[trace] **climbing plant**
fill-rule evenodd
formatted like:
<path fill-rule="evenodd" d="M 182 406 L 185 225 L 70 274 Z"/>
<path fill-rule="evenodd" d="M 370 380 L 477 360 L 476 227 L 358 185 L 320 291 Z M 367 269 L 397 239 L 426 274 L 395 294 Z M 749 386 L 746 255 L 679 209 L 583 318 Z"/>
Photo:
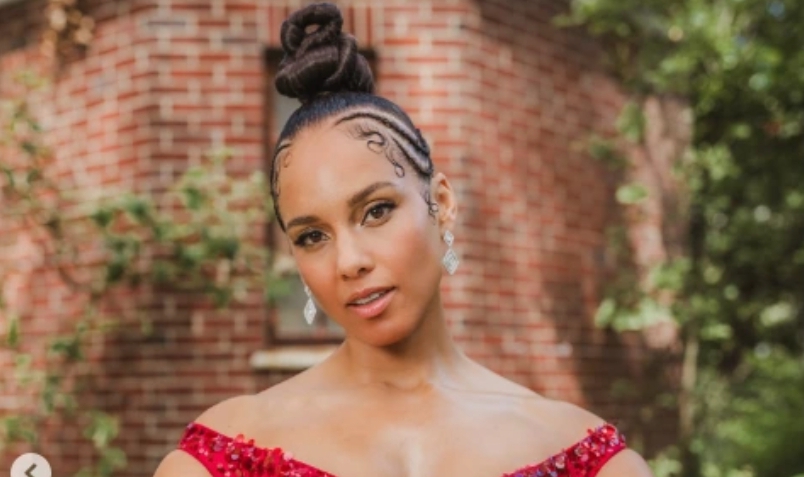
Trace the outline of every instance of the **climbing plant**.
<path fill-rule="evenodd" d="M 623 111 L 619 125 L 620 139 L 593 142 L 595 156 L 629 167 L 629 144 L 643 145 L 646 125 L 645 103 L 653 97 L 685 103 L 690 116 L 692 132 L 688 147 L 676 157 L 673 171 L 686 196 L 678 219 L 682 224 L 679 250 L 648 273 L 652 280 L 610 290 L 598 315 L 602 325 L 631 330 L 648 324 L 667 310 L 677 324 L 683 348 L 682 390 L 678 402 L 681 435 L 678 445 L 666 451 L 659 475 L 788 477 L 804 474 L 804 454 L 790 447 L 804 435 L 804 420 L 788 418 L 804 409 L 804 284 L 804 31 L 804 3 L 794 0 L 572 0 L 569 13 L 556 20 L 564 26 L 579 27 L 599 39 L 606 68 L 631 99 Z M 636 183 L 624 183 L 617 196 L 625 208 L 634 207 L 655 191 Z M 668 303 L 656 298 L 660 296 L 673 298 Z"/>
<path fill-rule="evenodd" d="M 108 476 L 125 465 L 125 455 L 114 442 L 119 430 L 116 416 L 81 402 L 90 388 L 93 344 L 121 325 L 136 319 L 143 334 L 151 332 L 151 323 L 135 309 L 133 314 L 114 306 L 117 292 L 147 287 L 190 292 L 220 308 L 242 301 L 257 290 L 269 300 L 284 290 L 281 277 L 271 272 L 268 251 L 254 226 L 270 221 L 270 196 L 260 170 L 245 177 L 232 175 L 226 163 L 236 152 L 224 148 L 209 153 L 202 163 L 187 169 L 157 204 L 149 195 L 129 191 L 122 194 L 88 194 L 63 177 L 37 113 L 47 92 L 47 82 L 33 74 L 19 75 L 20 94 L 4 104 L 0 118 L 0 222 L 7 233 L 5 245 L 24 239 L 35 248 L 42 261 L 37 266 L 7 257 L 0 265 L 0 319 L 3 341 L 0 352 L 10 357 L 14 370 L 12 379 L 2 381 L 5 393 L 21 398 L 16 409 L 0 415 L 0 447 L 23 441 L 34 451 L 40 450 L 48 423 L 68 422 L 83 427 L 83 435 L 96 451 L 92 466 L 82 469 L 80 477 Z M 33 346 L 42 340 L 27 327 L 38 311 L 22 309 L 7 300 L 11 277 L 34 272 L 53 269 L 73 300 L 80 303 L 80 312 L 56 334 L 49 335 L 44 353 Z"/>

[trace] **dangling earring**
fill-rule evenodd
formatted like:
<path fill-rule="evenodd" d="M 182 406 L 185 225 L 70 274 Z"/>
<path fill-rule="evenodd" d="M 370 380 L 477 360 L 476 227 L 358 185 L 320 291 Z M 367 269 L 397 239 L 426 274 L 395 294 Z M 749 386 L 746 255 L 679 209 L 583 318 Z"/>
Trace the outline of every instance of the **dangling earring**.
<path fill-rule="evenodd" d="M 448 246 L 448 250 L 447 251 L 442 259 L 442 263 L 445 268 L 450 275 L 454 274 L 459 264 L 459 260 L 456 254 L 452 248 L 452 245 L 454 240 L 454 236 L 448 229 L 444 234 L 443 239 Z"/>
<path fill-rule="evenodd" d="M 304 316 L 306 321 L 309 325 L 313 325 L 317 312 L 317 310 L 312 298 L 311 292 L 308 286 L 305 283 L 304 290 L 308 298 L 304 308 Z"/>

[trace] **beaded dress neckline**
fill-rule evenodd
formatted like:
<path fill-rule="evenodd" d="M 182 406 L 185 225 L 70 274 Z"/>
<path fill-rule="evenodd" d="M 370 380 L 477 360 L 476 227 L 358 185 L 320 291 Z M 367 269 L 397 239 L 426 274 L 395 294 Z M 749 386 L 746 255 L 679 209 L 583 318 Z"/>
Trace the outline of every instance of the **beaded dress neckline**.
<path fill-rule="evenodd" d="M 194 421 L 187 426 L 178 444 L 178 448 L 188 453 L 204 465 L 213 477 L 338 477 L 301 461 L 294 459 L 290 453 L 278 448 L 255 447 L 253 439 L 246 440 L 242 433 L 233 438 Z M 626 447 L 625 437 L 612 425 L 607 423 L 587 431 L 587 436 L 569 447 L 541 462 L 504 474 L 499 477 L 594 477 L 608 460 Z"/>

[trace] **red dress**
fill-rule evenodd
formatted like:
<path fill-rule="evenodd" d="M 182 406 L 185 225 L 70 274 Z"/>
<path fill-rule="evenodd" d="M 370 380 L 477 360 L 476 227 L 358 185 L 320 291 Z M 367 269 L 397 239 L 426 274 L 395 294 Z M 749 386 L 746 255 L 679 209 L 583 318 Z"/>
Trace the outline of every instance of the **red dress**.
<path fill-rule="evenodd" d="M 177 447 L 188 453 L 202 463 L 213 477 L 336 477 L 334 475 L 292 458 L 289 454 L 278 448 L 264 448 L 255 446 L 252 439 L 246 442 L 242 434 L 234 438 L 227 436 L 198 423 L 191 423 L 187 427 Z M 559 453 L 539 463 L 533 464 L 505 474 L 500 477 L 594 477 L 608 460 L 626 447 L 624 436 L 611 424 L 605 424 L 593 430 L 588 430 L 588 436 Z"/>

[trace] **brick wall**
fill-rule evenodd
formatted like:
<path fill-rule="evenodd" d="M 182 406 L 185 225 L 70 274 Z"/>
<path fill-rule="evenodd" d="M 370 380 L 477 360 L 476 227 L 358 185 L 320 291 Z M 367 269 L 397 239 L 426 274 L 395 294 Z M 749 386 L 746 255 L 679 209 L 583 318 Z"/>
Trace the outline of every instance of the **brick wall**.
<path fill-rule="evenodd" d="M 451 14 L 445 23 L 462 32 L 449 57 L 463 76 L 456 79 L 448 69 L 438 69 L 436 74 L 452 95 L 460 114 L 449 114 L 449 108 L 441 108 L 439 118 L 458 116 L 456 141 L 439 160 L 457 181 L 462 201 L 461 228 L 456 232 L 465 260 L 459 278 L 447 280 L 455 336 L 471 354 L 495 370 L 546 395 L 583 404 L 607 418 L 624 421 L 620 425 L 649 450 L 672 441 L 672 416 L 651 416 L 649 426 L 638 417 L 642 397 L 617 393 L 625 376 L 650 389 L 646 375 L 666 363 L 645 344 L 645 337 L 637 334 L 620 335 L 595 328 L 592 319 L 612 270 L 606 236 L 607 227 L 620 222 L 621 213 L 614 199 L 616 177 L 588 155 L 586 143 L 591 134 L 607 137 L 614 136 L 616 119 L 625 98 L 595 63 L 600 54 L 595 44 L 578 31 L 557 29 L 551 20 L 563 10 L 560 2 L 520 0 L 486 1 L 465 2 L 469 14 L 458 20 Z M 653 247 L 654 243 L 635 243 L 636 250 Z M 436 145 L 437 156 L 446 152 Z"/>
<path fill-rule="evenodd" d="M 671 417 L 653 421 L 650 433 L 639 427 L 637 399 L 612 395 L 612 384 L 624 376 L 639 379 L 652 355 L 642 335 L 623 336 L 593 328 L 592 317 L 608 275 L 605 228 L 617 219 L 611 176 L 587 155 L 581 141 L 592 132 L 610 136 L 622 97 L 595 65 L 598 54 L 594 44 L 576 31 L 556 29 L 549 20 L 558 12 L 556 2 L 538 0 L 368 1 L 342 1 L 348 31 L 377 53 L 379 92 L 405 107 L 431 143 L 436 165 L 452 179 L 460 199 L 460 223 L 456 231 L 456 248 L 463 260 L 459 273 L 445 280 L 446 305 L 453 334 L 468 353 L 491 368 L 546 395 L 583 404 L 643 439 L 653 449 L 672 435 Z M 232 167 L 244 172 L 265 166 L 265 49 L 278 46 L 279 24 L 299 1 L 191 0 L 91 0 L 88 11 L 97 21 L 96 36 L 84 57 L 69 63 L 55 77 L 53 88 L 42 97 L 41 110 L 57 153 L 59 174 L 85 195 L 115 195 L 127 190 L 148 191 L 158 198 L 167 185 L 212 146 L 228 143 L 240 151 Z M 121 415 L 122 444 L 130 459 L 125 475 L 150 476 L 160 458 L 174 445 L 184 425 L 211 404 L 233 395 L 258 391 L 288 375 L 252 371 L 248 361 L 252 353 L 266 347 L 266 311 L 257 305 L 220 313 L 198 305 L 195 298 L 152 289 L 116 298 L 115 303 L 132 324 L 94 347 L 96 386 L 84 405 L 97 405 Z M 68 326 L 78 306 L 22 230 L 5 230 L 0 223 L 0 265 L 14 269 L 13 294 L 35 339 L 25 345 L 40 348 L 48 333 Z M 0 38 L 0 86 L 8 83 L 8 73 L 19 66 L 41 64 L 36 45 L 45 1 L 31 0 L 0 7 L 0 31 L 17 33 Z M 74 428 L 54 426 L 45 452 L 59 474 L 66 475 L 89 457 Z M 136 331 L 136 317 L 144 314 L 154 321 L 155 333 L 146 338 Z M 0 370 L 11 366 L 0 352 Z M 6 455 L 0 468 L 10 467 Z"/>

